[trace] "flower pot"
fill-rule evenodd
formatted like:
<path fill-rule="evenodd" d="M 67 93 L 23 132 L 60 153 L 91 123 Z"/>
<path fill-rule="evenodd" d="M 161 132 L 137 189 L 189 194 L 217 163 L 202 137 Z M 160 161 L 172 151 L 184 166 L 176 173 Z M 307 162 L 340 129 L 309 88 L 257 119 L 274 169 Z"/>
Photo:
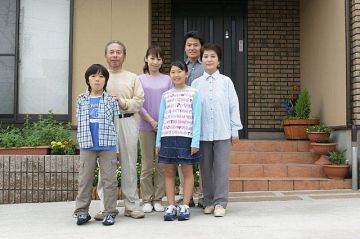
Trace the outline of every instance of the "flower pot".
<path fill-rule="evenodd" d="M 323 168 L 324 172 L 328 178 L 333 179 L 343 179 L 348 175 L 349 171 L 349 165 L 323 165 Z"/>
<path fill-rule="evenodd" d="M 311 148 L 310 152 L 320 155 L 328 155 L 330 151 L 331 151 L 335 150 L 336 146 L 336 143 L 320 143 L 312 142 L 311 144 L 310 142 Z"/>
<path fill-rule="evenodd" d="M 321 120 L 315 119 L 285 119 L 287 120 L 283 120 L 282 124 L 284 129 L 284 132 L 286 139 L 308 139 L 305 129 L 307 127 L 313 125 L 319 124 Z"/>
<path fill-rule="evenodd" d="M 307 132 L 307 135 L 310 142 L 316 142 L 324 138 L 329 138 L 330 134 L 331 133 L 325 132 Z"/>
<path fill-rule="evenodd" d="M 0 147 L 0 155 L 48 155 L 49 153 L 50 147 L 48 146 L 36 146 L 34 147 L 12 147 L 8 148 Z"/>

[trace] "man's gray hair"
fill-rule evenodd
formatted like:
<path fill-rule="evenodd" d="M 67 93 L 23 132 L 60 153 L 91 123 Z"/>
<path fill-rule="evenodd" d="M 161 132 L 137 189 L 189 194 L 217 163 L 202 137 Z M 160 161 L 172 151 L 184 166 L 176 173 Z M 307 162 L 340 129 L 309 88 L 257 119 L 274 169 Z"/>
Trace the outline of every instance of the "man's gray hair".
<path fill-rule="evenodd" d="M 108 42 L 105 47 L 105 55 L 107 52 L 107 50 L 109 46 L 110 45 L 114 43 L 119 45 L 123 48 L 123 52 L 125 56 L 126 54 L 126 48 L 125 44 L 118 40 L 112 40 Z"/>

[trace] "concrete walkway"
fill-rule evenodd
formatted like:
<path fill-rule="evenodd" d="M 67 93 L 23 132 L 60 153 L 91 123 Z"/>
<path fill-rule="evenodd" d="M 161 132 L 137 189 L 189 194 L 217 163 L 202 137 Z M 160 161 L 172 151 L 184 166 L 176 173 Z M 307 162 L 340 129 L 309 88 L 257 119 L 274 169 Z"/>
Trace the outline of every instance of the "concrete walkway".
<path fill-rule="evenodd" d="M 41 203 L 25 204 L 0 205 L 0 238 L 6 239 L 15 238 L 37 239 L 48 238 L 84 238 L 88 239 L 95 238 L 154 238 L 159 239 L 164 238 L 168 239 L 175 238 L 219 239 L 224 238 L 278 239 L 282 238 L 291 239 L 295 238 L 302 239 L 355 239 L 360 238 L 360 191 L 343 190 L 339 191 L 319 191 L 287 192 L 239 193 L 231 194 L 233 202 L 229 203 L 226 217 L 216 218 L 210 215 L 204 215 L 199 208 L 191 209 L 191 220 L 183 222 L 162 222 L 162 213 L 155 213 L 147 214 L 145 219 L 133 219 L 122 216 L 124 207 L 119 207 L 120 214 L 116 219 L 116 225 L 105 227 L 99 222 L 92 220 L 87 224 L 80 226 L 76 226 L 76 219 L 71 217 L 74 209 L 74 202 Z M 90 213 L 94 215 L 99 207 L 99 201 L 92 201 Z"/>

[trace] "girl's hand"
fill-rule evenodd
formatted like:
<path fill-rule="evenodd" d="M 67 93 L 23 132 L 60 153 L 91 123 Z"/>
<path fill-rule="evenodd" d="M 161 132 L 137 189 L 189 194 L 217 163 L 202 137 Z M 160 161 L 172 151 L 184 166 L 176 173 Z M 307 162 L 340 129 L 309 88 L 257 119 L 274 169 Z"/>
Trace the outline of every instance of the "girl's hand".
<path fill-rule="evenodd" d="M 155 154 L 159 154 L 160 148 L 161 147 L 156 147 L 155 152 L 157 153 Z"/>
<path fill-rule="evenodd" d="M 192 155 L 198 152 L 199 150 L 199 148 L 191 147 L 191 155 Z"/>
<path fill-rule="evenodd" d="M 236 144 L 240 142 L 239 137 L 233 137 L 235 136 L 231 137 L 231 141 L 232 145 Z"/>

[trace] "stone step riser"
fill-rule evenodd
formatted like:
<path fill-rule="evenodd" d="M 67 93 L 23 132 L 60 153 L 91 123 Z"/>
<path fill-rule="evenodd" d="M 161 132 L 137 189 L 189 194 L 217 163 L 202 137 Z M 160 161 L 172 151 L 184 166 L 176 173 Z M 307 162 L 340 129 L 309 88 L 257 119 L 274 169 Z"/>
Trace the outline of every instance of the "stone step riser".
<path fill-rule="evenodd" d="M 265 164 L 292 163 L 296 163 L 313 164 L 319 157 L 318 155 L 308 152 L 245 152 L 231 151 L 230 156 L 230 163 L 235 164 Z"/>
<path fill-rule="evenodd" d="M 309 152 L 310 148 L 310 144 L 309 141 L 297 141 L 277 140 L 241 140 L 239 144 L 232 146 L 232 151 L 253 152 Z"/>
<path fill-rule="evenodd" d="M 351 179 L 339 180 L 328 179 L 326 180 L 307 179 L 301 180 L 294 180 L 290 179 L 286 180 L 278 180 L 274 179 L 268 180 L 249 180 L 243 179 L 245 180 L 230 180 L 229 188 L 230 192 L 235 192 L 258 191 L 280 191 L 303 190 L 320 190 L 343 189 L 351 189 L 352 185 L 351 184 Z"/>
<path fill-rule="evenodd" d="M 230 164 L 229 173 L 229 177 L 320 177 L 324 178 L 325 176 L 323 171 L 322 166 L 309 164 L 310 165 L 304 164 L 299 165 L 297 164 L 292 165 L 290 164 L 267 164 L 269 165 L 263 164 Z"/>

